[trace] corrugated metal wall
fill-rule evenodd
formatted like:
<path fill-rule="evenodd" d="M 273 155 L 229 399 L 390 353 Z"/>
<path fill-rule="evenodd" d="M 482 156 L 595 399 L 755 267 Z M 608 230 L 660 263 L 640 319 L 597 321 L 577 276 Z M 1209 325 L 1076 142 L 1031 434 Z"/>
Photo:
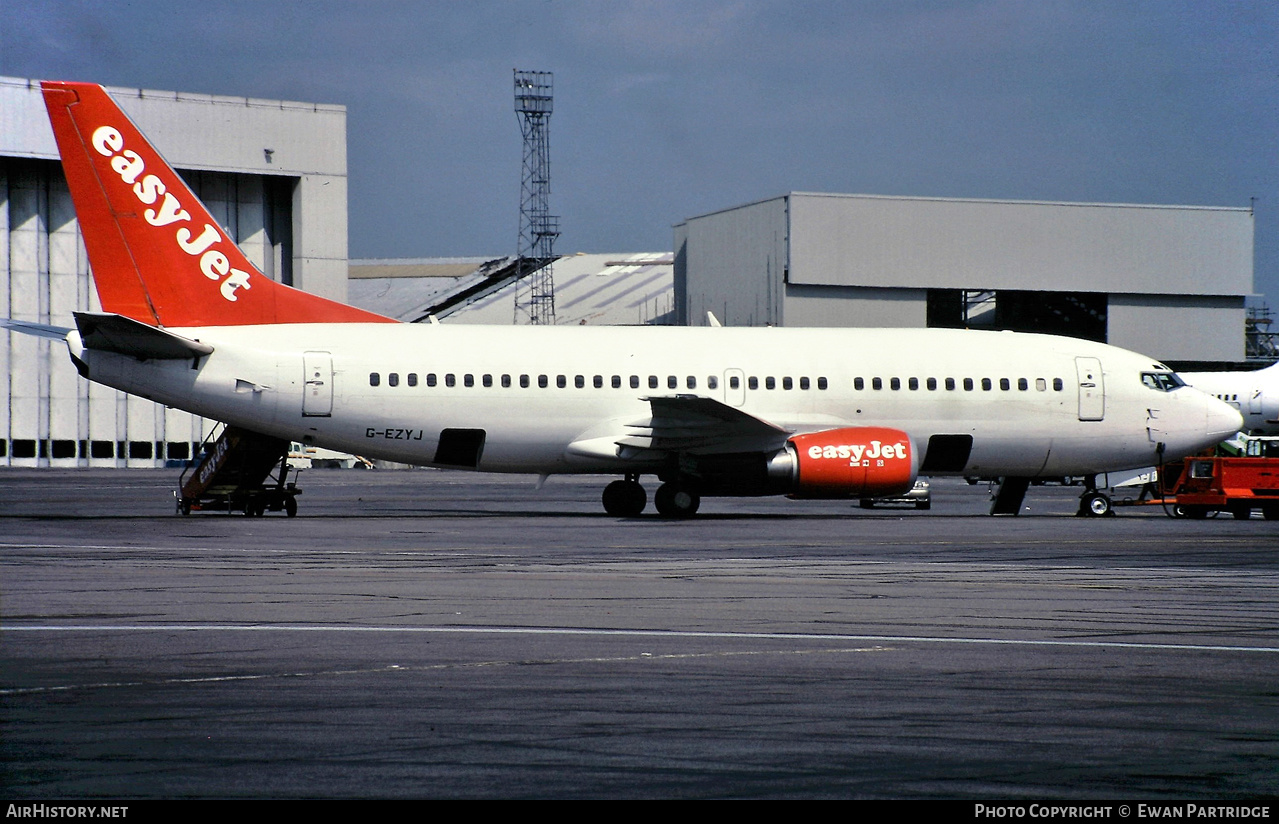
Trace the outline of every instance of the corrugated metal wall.
<path fill-rule="evenodd" d="M 6 378 L 0 382 L 0 466 L 163 466 L 167 459 L 187 459 L 202 440 L 209 425 L 204 419 L 94 384 L 78 376 L 62 343 L 12 332 L 0 332 L 0 366 Z M 99 311 L 70 197 L 58 162 L 0 157 L 0 315 L 14 319 L 72 327 L 72 311 Z M 257 266 L 278 276 L 289 271 L 292 198 L 280 196 L 280 188 L 292 185 L 287 178 L 204 172 L 183 174 L 196 193 Z"/>

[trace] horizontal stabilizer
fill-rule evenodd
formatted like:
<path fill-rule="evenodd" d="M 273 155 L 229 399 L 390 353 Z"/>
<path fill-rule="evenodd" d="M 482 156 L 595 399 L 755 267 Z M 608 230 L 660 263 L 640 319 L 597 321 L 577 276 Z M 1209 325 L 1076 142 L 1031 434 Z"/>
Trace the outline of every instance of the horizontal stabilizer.
<path fill-rule="evenodd" d="M 75 313 L 74 315 L 83 344 L 88 349 L 118 353 L 144 359 L 187 359 L 209 355 L 215 350 L 212 346 L 115 314 Z"/>
<path fill-rule="evenodd" d="M 4 318 L 0 318 L 0 327 L 24 334 L 60 340 L 65 339 L 67 334 L 73 330 L 70 328 Z"/>

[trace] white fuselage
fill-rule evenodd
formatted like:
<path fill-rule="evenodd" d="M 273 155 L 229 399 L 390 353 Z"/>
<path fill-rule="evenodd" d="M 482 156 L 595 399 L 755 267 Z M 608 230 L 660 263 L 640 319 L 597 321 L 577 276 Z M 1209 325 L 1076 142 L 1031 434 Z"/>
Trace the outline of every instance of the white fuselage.
<path fill-rule="evenodd" d="M 1102 344 L 1051 336 L 958 330 L 615 327 L 513 327 L 344 323 L 190 328 L 168 330 L 213 346 L 213 353 L 197 360 L 150 360 L 83 348 L 75 332 L 67 341 L 93 380 L 185 410 L 272 435 L 375 458 L 433 466 L 443 429 L 484 430 L 484 446 L 476 470 L 546 474 L 640 472 L 655 456 L 617 450 L 615 442 L 647 424 L 654 414 L 646 398 L 686 395 L 706 396 L 792 433 L 871 425 L 903 429 L 922 452 L 933 435 L 972 435 L 972 449 L 964 465 L 933 474 L 1045 476 L 1085 475 L 1157 463 L 1161 443 L 1168 458 L 1210 446 L 1238 429 L 1238 414 L 1218 401 L 1186 387 L 1165 391 L 1143 383 L 1142 374 L 1167 369 L 1142 356 Z"/>
<path fill-rule="evenodd" d="M 1188 384 L 1225 402 L 1240 412 L 1244 419 L 1242 431 L 1252 435 L 1279 435 L 1279 364 L 1264 369 L 1250 372 L 1210 372 L 1182 373 L 1181 377 Z"/>

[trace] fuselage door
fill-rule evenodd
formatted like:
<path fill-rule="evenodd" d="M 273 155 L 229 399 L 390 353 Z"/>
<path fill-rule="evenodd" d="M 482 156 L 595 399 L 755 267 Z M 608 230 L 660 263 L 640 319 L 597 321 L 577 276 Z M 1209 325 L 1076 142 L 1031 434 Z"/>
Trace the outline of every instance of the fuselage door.
<path fill-rule="evenodd" d="M 724 401 L 728 406 L 739 407 L 743 406 L 746 398 L 745 389 L 745 379 L 744 372 L 740 369 L 731 368 L 724 371 Z"/>
<path fill-rule="evenodd" d="M 304 417 L 326 417 L 331 415 L 333 402 L 333 376 L 332 357 L 329 352 L 308 351 L 303 353 L 304 363 L 304 389 L 302 413 Z"/>
<path fill-rule="evenodd" d="M 1105 407 L 1104 385 L 1101 363 L 1097 358 L 1085 357 L 1076 357 L 1078 384 L 1078 418 L 1082 421 L 1099 421 L 1104 419 Z"/>

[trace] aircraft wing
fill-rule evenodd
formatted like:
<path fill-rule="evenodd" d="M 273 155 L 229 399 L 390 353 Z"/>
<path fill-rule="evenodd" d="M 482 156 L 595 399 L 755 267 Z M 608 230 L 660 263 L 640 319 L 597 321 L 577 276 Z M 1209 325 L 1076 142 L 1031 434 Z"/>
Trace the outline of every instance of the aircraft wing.
<path fill-rule="evenodd" d="M 645 398 L 653 411 L 650 420 L 627 424 L 629 433 L 617 441 L 619 446 L 640 449 L 676 452 L 725 452 L 760 451 L 779 448 L 792 433 L 766 421 L 710 398 L 682 395 Z"/>
<path fill-rule="evenodd" d="M 211 346 L 117 314 L 78 313 L 73 314 L 85 348 L 124 354 L 142 359 L 186 359 L 208 355 L 215 350 Z"/>

